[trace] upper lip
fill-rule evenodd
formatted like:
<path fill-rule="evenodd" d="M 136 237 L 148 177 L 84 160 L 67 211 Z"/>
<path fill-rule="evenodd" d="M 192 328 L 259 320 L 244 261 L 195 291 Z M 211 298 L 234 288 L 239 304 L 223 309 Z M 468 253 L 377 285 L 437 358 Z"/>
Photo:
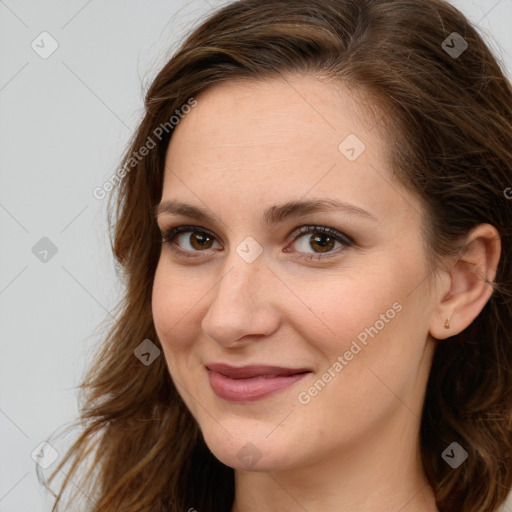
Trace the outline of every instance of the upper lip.
<path fill-rule="evenodd" d="M 259 376 L 286 376 L 308 372 L 310 371 L 308 368 L 289 368 L 266 365 L 249 365 L 241 367 L 235 367 L 221 363 L 209 363 L 205 365 L 207 368 L 230 378 L 237 379 L 249 378 Z"/>

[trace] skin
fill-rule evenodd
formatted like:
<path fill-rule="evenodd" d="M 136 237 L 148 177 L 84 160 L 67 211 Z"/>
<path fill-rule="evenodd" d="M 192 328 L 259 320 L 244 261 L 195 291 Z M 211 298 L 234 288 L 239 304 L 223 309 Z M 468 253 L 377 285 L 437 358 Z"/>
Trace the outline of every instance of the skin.
<path fill-rule="evenodd" d="M 213 222 L 163 212 L 156 218 L 162 232 L 179 225 L 200 226 L 214 235 L 204 250 L 191 231 L 163 244 L 154 282 L 152 302 L 154 322 L 171 377 L 202 431 L 208 447 L 219 460 L 235 469 L 235 502 L 231 512 L 356 510 L 362 512 L 437 512 L 434 496 L 423 471 L 419 450 L 419 426 L 426 385 L 436 344 L 464 329 L 479 314 L 492 293 L 481 277 L 493 278 L 501 250 L 495 228 L 482 224 L 468 236 L 468 251 L 436 275 L 428 267 L 421 234 L 422 210 L 419 200 L 394 181 L 384 157 L 386 144 L 375 125 L 359 108 L 360 103 L 343 87 L 309 76 L 290 76 L 286 80 L 232 81 L 209 88 L 197 97 L 198 105 L 176 126 L 167 154 L 162 201 L 174 199 L 209 209 Z M 204 363 L 223 362 L 236 366 L 264 364 L 311 369 L 312 373 L 293 386 L 273 396 L 251 403 L 235 404 L 223 400 L 212 392 Z M 374 220 L 336 210 L 289 219 L 269 227 L 260 220 L 265 209 L 291 200 L 333 198 L 362 208 L 375 216 Z M 336 242 L 326 254 L 315 240 L 316 232 L 293 235 L 301 225 L 330 227 L 354 239 L 352 247 Z M 338 359 L 341 355 L 347 364 L 305 404 L 298 401 Z M 348 362 L 343 356 L 357 336 L 380 320 L 385 324 Z M 355 134 L 367 147 L 355 161 L 349 161 L 337 146 L 350 134 Z M 250 235 L 264 251 L 250 264 L 235 249 Z M 180 256 L 171 250 L 173 245 L 197 255 L 194 259 Z M 397 302 L 402 308 L 390 320 L 386 313 Z M 309 261 L 314 254 L 331 256 Z M 443 327 L 447 318 L 451 319 L 450 330 Z M 333 243 L 327 234 L 319 240 Z M 239 456 L 252 452 L 253 460 Z"/>

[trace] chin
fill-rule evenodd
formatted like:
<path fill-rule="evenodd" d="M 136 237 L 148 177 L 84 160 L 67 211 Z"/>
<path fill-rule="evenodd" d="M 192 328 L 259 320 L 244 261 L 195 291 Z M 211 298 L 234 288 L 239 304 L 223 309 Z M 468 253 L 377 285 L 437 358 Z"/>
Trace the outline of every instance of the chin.
<path fill-rule="evenodd" d="M 297 459 L 297 454 L 292 445 L 298 445 L 289 441 L 290 447 L 285 446 L 279 439 L 265 439 L 265 434 L 259 433 L 250 434 L 242 428 L 242 435 L 230 437 L 224 430 L 220 436 L 212 432 L 203 432 L 205 442 L 214 456 L 224 464 L 234 469 L 242 471 L 275 471 L 287 469 L 293 466 L 293 461 L 289 459 L 289 454 L 293 452 L 293 459 Z"/>

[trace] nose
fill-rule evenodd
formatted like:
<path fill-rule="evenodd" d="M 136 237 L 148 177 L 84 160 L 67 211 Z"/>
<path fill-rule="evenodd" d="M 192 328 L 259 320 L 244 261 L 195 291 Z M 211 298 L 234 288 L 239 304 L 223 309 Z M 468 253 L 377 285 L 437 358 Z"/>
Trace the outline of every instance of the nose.
<path fill-rule="evenodd" d="M 274 274 L 268 269 L 262 256 L 252 263 L 245 262 L 235 252 L 223 276 L 214 288 L 214 295 L 209 308 L 202 320 L 202 329 L 210 338 L 228 348 L 237 347 L 264 336 L 268 336 L 277 330 L 280 324 L 281 318 L 278 306 L 275 301 L 279 294 Z"/>

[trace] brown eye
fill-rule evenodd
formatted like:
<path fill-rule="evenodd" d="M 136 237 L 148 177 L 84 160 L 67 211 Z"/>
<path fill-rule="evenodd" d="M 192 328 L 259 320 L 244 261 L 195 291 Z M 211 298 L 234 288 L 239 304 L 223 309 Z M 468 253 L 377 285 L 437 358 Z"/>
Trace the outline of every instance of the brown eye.
<path fill-rule="evenodd" d="M 319 252 L 328 252 L 333 248 L 335 244 L 335 240 L 331 237 L 324 234 L 314 236 L 310 241 L 310 247 L 316 251 L 317 247 Z"/>
<path fill-rule="evenodd" d="M 298 252 L 309 259 L 322 259 L 324 253 L 326 257 L 339 254 L 342 249 L 343 250 L 353 245 L 354 241 L 349 237 L 332 228 L 319 226 L 306 226 L 301 228 L 293 240 L 294 252 Z"/>
<path fill-rule="evenodd" d="M 211 247 L 213 240 L 213 238 L 206 234 L 201 232 L 195 232 L 189 235 L 188 243 L 194 248 L 199 250 L 203 249 L 207 249 Z M 178 237 L 178 239 L 180 238 L 182 237 Z M 183 234 L 186 235 L 187 233 Z"/>
<path fill-rule="evenodd" d="M 170 245 L 173 250 L 185 256 L 195 256 L 202 252 L 212 248 L 216 240 L 214 236 L 205 230 L 192 226 L 179 226 L 162 233 L 162 242 Z"/>

